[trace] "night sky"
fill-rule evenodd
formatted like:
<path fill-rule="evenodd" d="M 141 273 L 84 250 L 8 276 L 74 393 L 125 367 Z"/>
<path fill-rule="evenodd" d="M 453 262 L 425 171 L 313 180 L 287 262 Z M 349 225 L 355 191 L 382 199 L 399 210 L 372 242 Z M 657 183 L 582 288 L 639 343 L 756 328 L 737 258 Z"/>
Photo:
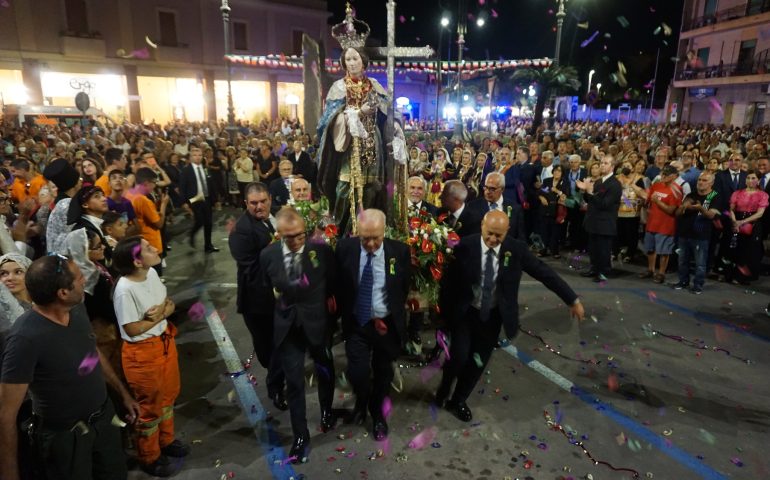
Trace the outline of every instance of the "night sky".
<path fill-rule="evenodd" d="M 588 73 L 593 67 L 596 71 L 591 84 L 601 83 L 604 100 L 616 102 L 632 97 L 634 104 L 643 101 L 648 89 L 644 87 L 654 76 L 656 53 L 660 46 L 660 60 L 656 93 L 656 106 L 664 104 L 667 87 L 673 74 L 677 40 L 681 24 L 683 0 L 569 0 L 566 4 L 567 15 L 562 33 L 561 63 L 577 66 L 583 86 L 581 95 L 585 95 Z M 556 11 L 558 6 L 557 0 L 465 0 L 466 10 L 474 19 L 468 19 L 465 59 L 486 60 L 553 57 L 555 48 Z M 453 61 L 457 59 L 456 26 L 459 0 L 403 0 L 396 2 L 396 44 L 402 46 L 420 46 L 429 45 L 438 50 L 441 12 L 449 15 L 452 37 L 451 53 Z M 355 0 L 350 3 L 356 8 L 357 16 L 372 27 L 372 36 L 386 42 L 386 0 Z M 327 0 L 332 15 L 331 24 L 339 23 L 344 18 L 345 0 Z M 627 88 L 622 88 L 611 80 L 611 73 L 618 71 L 617 61 L 622 61 L 626 68 Z M 442 58 L 447 59 L 447 35 L 451 32 L 445 28 L 441 48 Z M 662 30 L 655 36 L 654 31 L 665 22 L 673 33 L 667 37 Z M 477 28 L 475 20 L 480 14 L 486 18 L 485 27 Z M 580 45 L 597 31 L 599 35 L 582 49 Z M 580 28 L 586 21 L 589 28 Z"/>

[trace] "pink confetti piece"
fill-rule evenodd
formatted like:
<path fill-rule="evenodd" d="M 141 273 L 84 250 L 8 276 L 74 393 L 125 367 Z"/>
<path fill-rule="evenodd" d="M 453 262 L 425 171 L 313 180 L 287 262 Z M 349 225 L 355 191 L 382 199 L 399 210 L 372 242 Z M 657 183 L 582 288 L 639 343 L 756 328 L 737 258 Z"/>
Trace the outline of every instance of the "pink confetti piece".
<path fill-rule="evenodd" d="M 491 9 L 491 14 L 492 18 L 498 18 L 499 15 L 497 11 L 493 9 Z"/>
<path fill-rule="evenodd" d="M 710 99 L 710 106 L 715 110 L 721 114 L 723 113 L 723 110 L 721 105 L 720 102 L 715 99 L 711 98 L 713 99 Z"/>
<path fill-rule="evenodd" d="M 741 274 L 747 277 L 751 277 L 751 271 L 747 266 L 743 265 L 738 265 L 737 268 Z"/>
<path fill-rule="evenodd" d="M 437 330 L 436 334 L 436 338 L 437 342 L 444 352 L 448 361 L 451 358 L 449 351 L 449 347 L 447 343 L 447 338 L 443 331 Z"/>
<path fill-rule="evenodd" d="M 88 375 L 93 372 L 96 367 L 99 363 L 99 356 L 97 352 L 89 352 L 83 359 L 80 364 L 78 368 L 78 376 L 84 376 Z"/>
<path fill-rule="evenodd" d="M 483 6 L 484 4 L 485 6 L 486 1 L 487 0 L 478 0 L 479 5 Z"/>
<path fill-rule="evenodd" d="M 597 30 L 587 39 L 582 42 L 581 42 L 580 46 L 581 48 L 585 48 L 587 46 L 599 35 L 599 31 Z"/>
<path fill-rule="evenodd" d="M 400 15 L 399 18 L 400 23 L 402 23 L 402 24 L 406 22 L 406 17 L 404 15 Z"/>
<path fill-rule="evenodd" d="M 657 296 L 655 292 L 651 290 L 649 290 L 647 296 L 648 294 L 648 300 L 653 303 L 657 301 Z"/>
<path fill-rule="evenodd" d="M 383 417 L 387 420 L 392 412 L 392 402 L 389 396 L 386 396 L 383 400 L 382 406 L 381 408 Z"/>
<path fill-rule="evenodd" d="M 431 444 L 437 433 L 437 428 L 434 426 L 420 432 L 408 443 L 408 448 L 420 450 L 426 446 Z"/>
<path fill-rule="evenodd" d="M 617 391 L 619 387 L 619 384 L 618 379 L 616 374 L 612 373 L 613 374 L 610 374 L 607 381 L 608 389 L 613 392 Z"/>
<path fill-rule="evenodd" d="M 206 310 L 204 305 L 200 302 L 196 302 L 189 308 L 188 312 L 188 316 L 192 321 L 197 322 L 201 321 L 205 318 L 205 314 Z"/>

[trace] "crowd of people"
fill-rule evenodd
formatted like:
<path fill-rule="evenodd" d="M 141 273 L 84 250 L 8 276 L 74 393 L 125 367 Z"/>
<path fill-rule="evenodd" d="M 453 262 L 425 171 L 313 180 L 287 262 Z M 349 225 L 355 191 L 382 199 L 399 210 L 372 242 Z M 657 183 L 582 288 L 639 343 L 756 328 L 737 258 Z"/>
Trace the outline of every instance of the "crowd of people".
<path fill-rule="evenodd" d="M 228 206 L 240 213 L 227 243 L 237 266 L 237 307 L 251 334 L 257 359 L 267 370 L 267 393 L 278 410 L 290 410 L 294 441 L 289 455 L 296 461 L 306 459 L 310 440 L 305 407 L 304 359 L 309 351 L 318 373 L 322 431 L 335 427 L 332 409 L 335 369 L 329 349 L 333 331 L 341 318 L 349 380 L 357 398 L 351 421 L 362 426 L 370 414 L 374 439 L 388 436 L 387 419 L 382 407 L 393 379 L 393 363 L 407 344 L 420 345 L 423 317 L 405 307 L 412 284 L 409 246 L 385 237 L 387 219 L 381 210 L 367 208 L 354 215 L 355 237 L 342 227 L 335 248 L 309 241 L 307 221 L 291 205 L 341 191 L 340 169 L 331 176 L 324 162 L 325 135 L 305 132 L 298 123 L 284 120 L 241 125 L 232 133 L 222 122 L 125 125 L 109 128 L 100 125 L 2 126 L 0 184 L 0 338 L 3 358 L 0 394 L 0 477 L 30 479 L 31 471 L 48 478 L 106 478 L 126 478 L 121 424 L 130 423 L 138 464 L 152 476 L 175 474 L 190 448 L 174 436 L 173 405 L 181 387 L 172 316 L 176 310 L 162 280 L 166 254 L 173 248 L 167 227 L 187 214 L 194 219 L 187 241 L 195 249 L 197 232 L 203 230 L 205 256 L 219 252 L 212 239 L 213 217 Z M 748 128 L 583 122 L 561 123 L 533 130 L 527 120 L 496 124 L 495 134 L 473 131 L 467 140 L 455 141 L 448 132 L 405 131 L 408 214 L 426 213 L 455 231 L 461 238 L 441 283 L 440 310 L 452 342 L 435 402 L 466 422 L 473 417 L 466 401 L 487 364 L 501 329 L 512 338 L 518 327 L 517 288 L 523 270 L 555 292 L 579 319 L 584 311 L 576 294 L 542 259 L 587 253 L 591 264 L 581 274 L 598 282 L 609 282 L 622 265 L 637 262 L 645 266 L 639 277 L 664 284 L 671 263 L 677 273 L 670 287 L 700 295 L 708 278 L 747 285 L 765 273 L 762 262 L 770 221 L 767 210 L 770 187 L 770 127 Z M 332 214 L 347 214 L 351 206 L 332 203 Z M 35 448 L 26 453 L 20 434 L 29 434 Z M 371 146 L 378 157 L 388 149 Z"/>

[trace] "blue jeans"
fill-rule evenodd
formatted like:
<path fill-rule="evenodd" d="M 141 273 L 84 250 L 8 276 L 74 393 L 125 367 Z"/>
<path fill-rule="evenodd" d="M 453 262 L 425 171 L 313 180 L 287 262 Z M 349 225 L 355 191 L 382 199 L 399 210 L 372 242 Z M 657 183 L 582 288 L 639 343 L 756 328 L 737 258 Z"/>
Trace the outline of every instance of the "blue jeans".
<path fill-rule="evenodd" d="M 678 246 L 679 252 L 678 275 L 680 284 L 689 284 L 690 270 L 690 264 L 693 259 L 695 263 L 695 272 L 693 286 L 697 288 L 702 288 L 704 283 L 707 269 L 709 243 L 709 239 L 704 239 L 684 238 L 680 237 Z"/>

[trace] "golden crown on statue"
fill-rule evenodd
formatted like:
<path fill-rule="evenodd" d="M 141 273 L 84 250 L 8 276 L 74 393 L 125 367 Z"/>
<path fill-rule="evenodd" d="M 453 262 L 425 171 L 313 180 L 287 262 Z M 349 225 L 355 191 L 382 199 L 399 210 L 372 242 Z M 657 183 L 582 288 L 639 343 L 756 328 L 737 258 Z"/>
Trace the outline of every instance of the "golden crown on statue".
<path fill-rule="evenodd" d="M 363 48 L 370 33 L 370 27 L 366 23 L 355 18 L 350 3 L 346 3 L 346 16 L 343 22 L 332 27 L 332 35 L 339 43 L 344 51 L 348 48 Z"/>

